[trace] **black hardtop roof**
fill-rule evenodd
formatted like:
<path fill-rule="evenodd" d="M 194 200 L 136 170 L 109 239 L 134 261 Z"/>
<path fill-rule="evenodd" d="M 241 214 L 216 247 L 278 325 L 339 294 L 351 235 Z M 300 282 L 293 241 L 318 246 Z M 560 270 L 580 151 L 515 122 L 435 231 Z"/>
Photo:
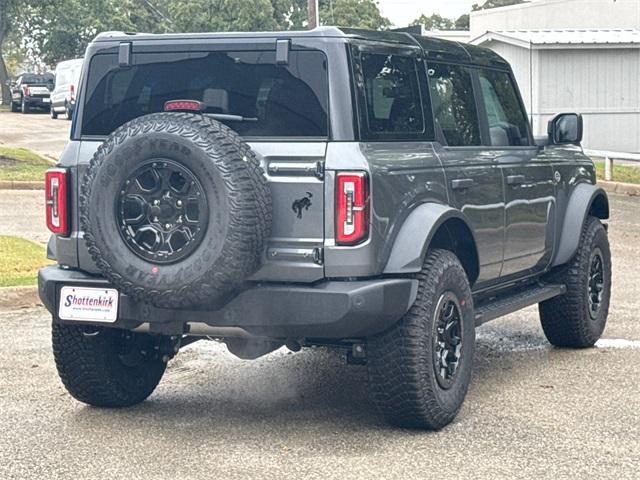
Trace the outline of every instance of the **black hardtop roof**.
<path fill-rule="evenodd" d="M 496 53 L 488 49 L 434 37 L 398 31 L 383 31 L 327 26 L 323 26 L 311 30 L 299 31 L 251 32 L 221 32 L 199 33 L 159 34 L 114 32 L 104 32 L 95 37 L 94 42 L 121 42 L 181 40 L 234 39 L 303 38 L 342 38 L 346 41 L 357 40 L 421 47 L 429 59 L 462 63 L 492 66 L 508 68 L 508 63 Z"/>

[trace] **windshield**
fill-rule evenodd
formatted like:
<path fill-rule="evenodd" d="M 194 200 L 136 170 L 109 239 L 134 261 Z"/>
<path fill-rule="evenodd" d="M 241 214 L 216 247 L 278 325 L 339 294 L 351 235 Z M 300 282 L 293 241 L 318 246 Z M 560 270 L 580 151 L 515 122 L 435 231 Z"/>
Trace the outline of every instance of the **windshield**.
<path fill-rule="evenodd" d="M 127 68 L 119 68 L 117 54 L 98 54 L 91 59 L 82 124 L 82 135 L 101 136 L 107 135 L 126 122 L 139 116 L 162 111 L 166 102 L 172 100 L 196 100 L 202 102 L 205 112 L 211 114 L 243 136 L 256 137 L 327 137 L 327 111 L 328 97 L 326 61 L 323 53 L 318 51 L 291 51 L 287 65 L 276 65 L 274 51 L 240 51 L 228 52 L 152 53 L 134 54 L 134 66 Z"/>

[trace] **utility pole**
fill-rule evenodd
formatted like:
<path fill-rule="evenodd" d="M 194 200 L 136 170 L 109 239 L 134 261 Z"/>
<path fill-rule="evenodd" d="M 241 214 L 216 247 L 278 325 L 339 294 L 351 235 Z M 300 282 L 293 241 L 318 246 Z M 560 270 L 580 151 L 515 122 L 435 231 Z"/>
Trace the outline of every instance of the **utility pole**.
<path fill-rule="evenodd" d="M 307 0 L 308 10 L 308 28 L 311 29 L 316 28 L 319 24 L 319 13 L 318 0 Z"/>

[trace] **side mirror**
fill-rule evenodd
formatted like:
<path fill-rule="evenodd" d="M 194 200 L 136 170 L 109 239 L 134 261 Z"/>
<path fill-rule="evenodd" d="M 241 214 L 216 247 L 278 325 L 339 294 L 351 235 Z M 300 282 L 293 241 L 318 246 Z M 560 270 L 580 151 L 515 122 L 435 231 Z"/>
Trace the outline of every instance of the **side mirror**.
<path fill-rule="evenodd" d="M 548 127 L 549 143 L 558 145 L 567 144 L 573 144 L 578 145 L 582 141 L 583 133 L 583 120 L 582 115 L 574 113 L 563 113 L 558 115 L 549 121 Z"/>

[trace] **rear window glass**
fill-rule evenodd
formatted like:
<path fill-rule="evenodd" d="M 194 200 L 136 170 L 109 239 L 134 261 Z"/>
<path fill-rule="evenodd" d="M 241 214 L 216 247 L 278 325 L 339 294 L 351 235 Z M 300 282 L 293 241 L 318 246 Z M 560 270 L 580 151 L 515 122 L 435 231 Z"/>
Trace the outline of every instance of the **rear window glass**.
<path fill-rule="evenodd" d="M 51 74 L 45 74 L 41 75 L 33 74 L 26 74 L 22 76 L 21 82 L 24 84 L 52 83 L 54 82 L 54 76 Z"/>
<path fill-rule="evenodd" d="M 424 132 L 424 123 L 416 62 L 415 58 L 398 55 L 372 54 L 363 54 L 361 60 L 362 78 L 364 82 L 364 90 L 366 98 L 366 118 L 368 131 L 371 137 L 390 135 L 401 138 L 408 137 Z"/>
<path fill-rule="evenodd" d="M 428 71 L 433 109 L 436 122 L 436 130 L 448 146 L 480 146 L 481 142 L 479 123 L 471 77 L 469 70 L 461 66 L 442 64 L 430 64 Z"/>
<path fill-rule="evenodd" d="M 221 120 L 241 135 L 252 137 L 327 137 L 327 111 L 328 97 L 326 61 L 323 53 L 316 51 L 290 51 L 288 65 L 275 65 L 275 51 L 242 51 L 236 52 L 157 53 L 133 54 L 134 66 L 127 68 L 119 68 L 117 54 L 95 55 L 91 61 L 82 124 L 82 135 L 100 136 L 107 135 L 126 122 L 140 116 L 161 111 L 168 100 L 188 99 L 202 102 L 206 113 L 232 116 Z"/>

